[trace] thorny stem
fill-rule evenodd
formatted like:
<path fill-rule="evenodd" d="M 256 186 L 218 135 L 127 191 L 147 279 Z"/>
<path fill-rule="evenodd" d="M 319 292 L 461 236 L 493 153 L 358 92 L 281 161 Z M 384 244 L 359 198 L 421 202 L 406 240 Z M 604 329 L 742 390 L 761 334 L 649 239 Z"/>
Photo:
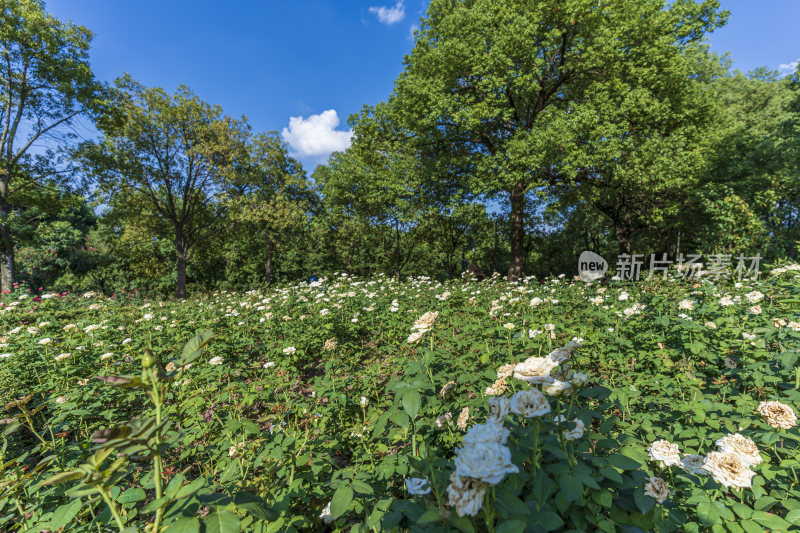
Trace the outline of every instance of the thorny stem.
<path fill-rule="evenodd" d="M 100 493 L 107 506 L 109 507 L 110 511 L 116 522 L 120 531 L 124 531 L 124 523 L 121 518 L 119 514 L 118 510 L 116 506 L 111 499 L 107 491 L 103 488 L 104 489 L 100 489 Z"/>
<path fill-rule="evenodd" d="M 162 482 L 162 476 L 163 472 L 160 446 L 161 442 L 160 428 L 156 430 L 155 441 L 156 451 L 153 458 L 156 499 L 160 499 L 163 493 Z M 160 426 L 162 419 L 162 398 L 160 393 L 158 380 L 155 369 L 150 369 L 150 377 L 153 382 L 153 392 L 152 396 L 156 411 L 156 427 Z M 161 522 L 163 517 L 163 507 L 159 507 L 156 512 L 156 516 L 153 526 L 153 533 L 159 532 Z"/>

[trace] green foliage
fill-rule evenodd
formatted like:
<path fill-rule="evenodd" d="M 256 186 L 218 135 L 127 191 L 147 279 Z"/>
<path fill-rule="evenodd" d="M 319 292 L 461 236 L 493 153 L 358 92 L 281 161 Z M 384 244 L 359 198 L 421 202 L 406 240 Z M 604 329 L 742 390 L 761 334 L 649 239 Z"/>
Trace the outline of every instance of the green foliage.
<path fill-rule="evenodd" d="M 16 217 L 26 218 L 18 211 L 27 205 L 23 197 L 28 197 L 31 189 L 46 185 L 48 180 L 61 176 L 54 151 L 59 142 L 74 140 L 75 135 L 71 128 L 79 116 L 92 115 L 103 88 L 94 80 L 87 56 L 92 34 L 87 28 L 58 20 L 47 13 L 41 0 L 17 0 L 1 3 L 0 12 L 0 121 L 3 125 L 0 135 L 0 266 L 2 270 L 2 290 L 10 290 L 15 280 L 14 259 L 17 238 L 14 226 Z M 35 156 L 31 147 L 44 145 L 48 150 Z"/>
<path fill-rule="evenodd" d="M 800 456 L 798 427 L 777 432 L 755 411 L 762 400 L 779 400 L 795 408 L 800 400 L 797 369 L 800 328 L 796 318 L 800 297 L 796 265 L 739 286 L 673 279 L 591 286 L 557 279 L 528 282 L 441 283 L 421 278 L 402 283 L 382 276 L 358 280 L 346 276 L 241 293 L 220 291 L 179 301 L 146 301 L 135 295 L 43 295 L 37 303 L 23 290 L 4 297 L 5 311 L 0 317 L 6 353 L 0 359 L 0 390 L 4 404 L 0 481 L 0 526 L 9 530 L 69 526 L 75 532 L 101 529 L 246 531 L 281 530 L 458 530 L 462 531 L 640 529 L 716 531 L 722 523 L 744 528 L 786 529 L 795 522 L 799 499 L 792 469 Z M 578 335 L 583 341 L 560 367 L 560 378 L 577 383 L 564 395 L 546 398 L 551 412 L 537 418 L 503 417 L 511 463 L 519 468 L 488 488 L 474 513 L 458 515 L 447 489 L 467 429 L 483 424 L 492 413 L 487 388 L 495 384 L 501 366 L 548 354 Z M 750 489 L 729 491 L 710 478 L 650 461 L 646 449 L 660 438 L 679 444 L 681 453 L 706 455 L 720 438 L 735 431 L 753 440 L 761 452 Z M 664 478 L 671 495 L 661 504 L 643 493 L 650 476 Z M 428 310 L 439 312 L 418 341 L 406 341 L 413 322 Z M 410 494 L 405 479 L 426 478 L 429 495 Z M 510 375 L 505 381 L 508 397 L 533 386 Z M 562 431 L 577 431 L 576 418 L 585 426 L 583 434 L 570 441 Z M 574 380 L 578 370 L 589 377 L 584 387 Z"/>

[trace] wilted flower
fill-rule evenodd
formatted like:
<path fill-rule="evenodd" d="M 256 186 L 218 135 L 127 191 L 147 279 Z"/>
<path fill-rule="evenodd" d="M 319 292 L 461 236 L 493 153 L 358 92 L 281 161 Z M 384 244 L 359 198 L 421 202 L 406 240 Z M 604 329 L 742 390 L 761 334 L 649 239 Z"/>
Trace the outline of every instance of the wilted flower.
<path fill-rule="evenodd" d="M 442 415 L 438 416 L 435 421 L 435 427 L 438 429 L 444 428 L 443 427 L 452 423 L 452 414 L 449 412 Z"/>
<path fill-rule="evenodd" d="M 455 507 L 458 516 L 474 516 L 480 511 L 485 495 L 487 484 L 477 480 L 468 478 L 461 478 L 455 470 L 451 475 L 450 479 L 451 483 L 447 488 L 448 496 L 448 505 Z"/>
<path fill-rule="evenodd" d="M 444 399 L 447 394 L 456 384 L 456 382 L 451 380 L 452 381 L 448 381 L 440 390 L 440 394 Z"/>
<path fill-rule="evenodd" d="M 334 338 L 330 338 L 325 341 L 324 345 L 324 349 L 330 351 L 336 348 L 337 344 L 337 340 L 334 336 Z"/>
<path fill-rule="evenodd" d="M 411 333 L 407 339 L 407 342 L 412 344 L 417 342 L 424 336 L 424 332 L 416 331 L 412 333 Z"/>
<path fill-rule="evenodd" d="M 691 300 L 686 299 L 679 302 L 678 307 L 679 309 L 684 310 L 693 310 L 694 308 L 694 302 Z"/>
<path fill-rule="evenodd" d="M 426 495 L 431 492 L 431 488 L 426 478 L 406 478 L 405 482 L 409 494 L 414 495 Z"/>
<path fill-rule="evenodd" d="M 577 418 L 572 421 L 575 423 L 575 428 L 571 430 L 562 430 L 562 433 L 567 440 L 575 440 L 582 437 L 585 431 L 585 426 L 582 420 Z M 563 415 L 559 415 L 554 418 L 555 423 L 562 424 L 566 422 L 566 419 Z"/>
<path fill-rule="evenodd" d="M 757 410 L 764 418 L 768 424 L 775 428 L 789 429 L 797 425 L 797 419 L 792 407 L 777 401 L 760 402 Z"/>
<path fill-rule="evenodd" d="M 429 331 L 433 326 L 438 316 L 438 312 L 429 311 L 422 315 L 414 324 L 412 328 L 422 333 Z"/>
<path fill-rule="evenodd" d="M 457 419 L 457 427 L 462 431 L 466 431 L 466 428 L 469 417 L 469 407 L 464 407 L 460 413 Z"/>
<path fill-rule="evenodd" d="M 559 364 L 546 357 L 531 357 L 518 364 L 514 368 L 514 378 L 526 381 L 531 384 L 551 383 L 554 380 L 550 376 L 551 371 Z"/>
<path fill-rule="evenodd" d="M 711 329 L 716 329 L 717 327 L 715 323 L 710 321 L 706 321 L 704 325 L 707 327 Z"/>
<path fill-rule="evenodd" d="M 493 397 L 488 399 L 489 409 L 488 421 L 502 423 L 503 419 L 509 414 L 509 400 L 504 396 L 499 397 Z"/>
<path fill-rule="evenodd" d="M 486 388 L 485 394 L 490 395 L 499 395 L 504 394 L 507 390 L 507 384 L 505 378 L 498 378 L 492 385 Z"/>
<path fill-rule="evenodd" d="M 581 387 L 585 385 L 588 381 L 588 377 L 585 373 L 576 371 L 577 372 L 573 372 L 570 378 L 570 384 L 575 387 Z"/>
<path fill-rule="evenodd" d="M 760 305 L 754 305 L 749 308 L 749 312 L 752 314 L 756 315 L 760 315 L 762 313 L 762 309 Z"/>
<path fill-rule="evenodd" d="M 738 366 L 736 360 L 730 357 L 726 357 L 724 361 L 725 368 L 734 369 Z"/>
<path fill-rule="evenodd" d="M 231 445 L 229 449 L 229 457 L 231 458 L 235 458 L 239 456 L 241 451 L 244 447 L 245 444 L 246 443 L 242 442 L 235 445 Z"/>
<path fill-rule="evenodd" d="M 746 300 L 751 303 L 756 303 L 760 301 L 764 298 L 764 294 L 759 291 L 756 290 L 745 295 Z"/>
<path fill-rule="evenodd" d="M 62 353 L 57 356 L 55 356 L 55 360 L 58 361 L 60 361 L 70 357 L 71 355 L 71 353 Z"/>
<path fill-rule="evenodd" d="M 551 383 L 542 385 L 542 391 L 547 394 L 551 396 L 559 396 L 563 394 L 569 394 L 572 390 L 572 386 L 568 381 L 555 380 Z"/>
<path fill-rule="evenodd" d="M 324 523 L 328 524 L 333 522 L 334 518 L 330 511 L 331 503 L 329 502 L 322 511 L 319 517 Z"/>
<path fill-rule="evenodd" d="M 510 400 L 510 410 L 514 413 L 527 418 L 542 416 L 550 412 L 551 408 L 549 403 L 542 393 L 537 389 L 530 389 L 517 392 Z"/>
<path fill-rule="evenodd" d="M 703 464 L 703 468 L 711 474 L 716 481 L 726 487 L 743 488 L 749 488 L 756 473 L 750 469 L 740 456 L 734 453 L 710 452 L 707 455 Z"/>
<path fill-rule="evenodd" d="M 669 496 L 670 492 L 666 483 L 664 480 L 658 477 L 651 477 L 645 486 L 644 494 L 653 498 L 659 503 L 663 503 L 667 498 Z"/>
<path fill-rule="evenodd" d="M 514 373 L 515 365 L 513 364 L 506 364 L 498 368 L 497 373 L 499 379 L 509 377 Z"/>
<path fill-rule="evenodd" d="M 755 466 L 763 461 L 759 453 L 757 445 L 749 438 L 738 433 L 734 433 L 720 439 L 716 443 L 720 452 L 737 454 L 747 466 Z"/>
<path fill-rule="evenodd" d="M 680 464 L 679 448 L 677 444 L 673 444 L 665 440 L 659 440 L 652 443 L 648 450 L 648 456 L 653 460 L 658 462 L 661 467 L 672 466 Z"/>

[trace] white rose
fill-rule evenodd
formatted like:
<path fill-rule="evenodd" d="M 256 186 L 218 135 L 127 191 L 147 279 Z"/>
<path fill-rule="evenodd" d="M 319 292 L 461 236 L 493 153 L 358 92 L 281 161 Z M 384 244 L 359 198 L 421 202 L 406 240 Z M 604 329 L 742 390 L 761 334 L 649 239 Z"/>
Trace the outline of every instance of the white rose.
<path fill-rule="evenodd" d="M 519 472 L 518 467 L 511 462 L 511 451 L 505 446 L 496 442 L 486 442 L 478 445 L 468 446 L 459 450 L 455 462 L 456 472 L 461 477 L 468 477 L 480 480 L 494 485 L 500 483 L 506 474 Z"/>
<path fill-rule="evenodd" d="M 518 392 L 511 398 L 510 405 L 511 412 L 527 418 L 544 415 L 551 411 L 550 405 L 542 393 L 537 389 L 531 389 Z"/>

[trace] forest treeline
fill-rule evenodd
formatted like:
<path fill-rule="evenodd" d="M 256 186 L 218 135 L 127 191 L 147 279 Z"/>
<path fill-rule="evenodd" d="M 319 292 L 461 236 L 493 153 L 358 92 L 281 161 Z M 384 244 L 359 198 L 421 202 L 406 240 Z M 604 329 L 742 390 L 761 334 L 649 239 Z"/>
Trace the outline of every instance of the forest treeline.
<path fill-rule="evenodd" d="M 255 132 L 246 119 L 231 117 L 183 85 L 173 91 L 144 86 L 124 73 L 112 83 L 98 82 L 89 65 L 91 30 L 50 16 L 39 0 L 2 0 L 0 7 L 0 248 L 3 291 L 21 282 L 51 290 L 98 290 L 109 293 L 134 287 L 185 296 L 188 290 L 235 289 L 329 273 L 459 276 L 472 262 L 487 273 L 496 271 L 515 279 L 525 275 L 574 274 L 579 253 L 589 249 L 611 259 L 619 253 L 744 253 L 768 261 L 797 256 L 800 239 L 800 73 L 784 76 L 764 68 L 746 74 L 731 70 L 729 58 L 712 53 L 704 39 L 728 18 L 717 1 L 659 0 L 432 0 L 390 96 L 350 117 L 353 144 L 308 174 L 276 132 Z M 99 133 L 88 141 L 77 133 L 88 123 Z"/>

